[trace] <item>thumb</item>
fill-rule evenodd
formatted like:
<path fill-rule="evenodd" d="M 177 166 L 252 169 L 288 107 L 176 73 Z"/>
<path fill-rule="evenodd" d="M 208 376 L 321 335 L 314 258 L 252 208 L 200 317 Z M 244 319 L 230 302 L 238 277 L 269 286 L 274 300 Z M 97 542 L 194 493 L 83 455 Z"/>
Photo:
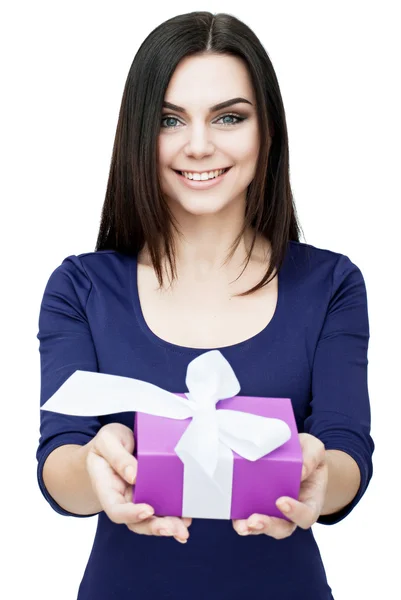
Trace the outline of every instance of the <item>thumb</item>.
<path fill-rule="evenodd" d="M 132 455 L 134 451 L 135 445 L 135 441 L 132 429 L 122 424 L 118 423 L 111 423 L 106 426 L 110 431 L 115 432 L 116 435 L 125 449 Z"/>
<path fill-rule="evenodd" d="M 136 479 L 137 467 L 137 461 L 133 454 L 135 445 L 133 431 L 128 427 L 119 423 L 110 423 L 101 428 L 93 440 L 94 444 L 94 451 L 105 459 L 116 472 L 126 481 L 130 484 L 134 483 Z"/>

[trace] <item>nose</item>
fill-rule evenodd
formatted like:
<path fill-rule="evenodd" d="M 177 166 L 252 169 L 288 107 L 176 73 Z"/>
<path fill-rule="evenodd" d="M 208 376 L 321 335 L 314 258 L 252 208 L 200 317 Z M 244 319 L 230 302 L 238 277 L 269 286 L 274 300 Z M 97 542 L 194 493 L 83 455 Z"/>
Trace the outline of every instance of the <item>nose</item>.
<path fill-rule="evenodd" d="M 203 124 L 195 124 L 190 128 L 188 128 L 188 140 L 185 149 L 186 156 L 191 156 L 198 159 L 211 154 L 214 152 L 214 145 L 211 138 L 212 133 L 209 131 L 208 127 Z"/>

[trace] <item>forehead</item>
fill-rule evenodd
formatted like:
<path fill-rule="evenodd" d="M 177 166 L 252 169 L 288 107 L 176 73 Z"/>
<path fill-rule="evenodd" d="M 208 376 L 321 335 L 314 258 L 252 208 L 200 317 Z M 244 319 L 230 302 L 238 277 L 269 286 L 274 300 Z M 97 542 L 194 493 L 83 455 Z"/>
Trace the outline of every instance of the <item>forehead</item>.
<path fill-rule="evenodd" d="M 166 101 L 185 107 L 188 111 L 207 108 L 231 98 L 238 97 L 244 97 L 254 103 L 255 99 L 253 87 L 246 64 L 241 58 L 232 56 L 211 54 L 187 57 L 179 63 L 171 78 L 165 94 Z"/>

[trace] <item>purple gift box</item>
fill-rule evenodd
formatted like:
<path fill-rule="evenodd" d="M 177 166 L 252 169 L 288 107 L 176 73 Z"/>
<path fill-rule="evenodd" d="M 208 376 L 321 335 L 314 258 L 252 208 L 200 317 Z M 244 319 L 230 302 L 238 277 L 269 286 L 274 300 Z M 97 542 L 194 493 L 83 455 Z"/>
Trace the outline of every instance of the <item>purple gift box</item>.
<path fill-rule="evenodd" d="M 255 461 L 250 461 L 233 452 L 234 462 L 230 519 L 246 519 L 252 514 L 256 513 L 285 518 L 275 505 L 276 500 L 283 495 L 298 499 L 303 461 L 296 423 L 290 398 L 275 398 L 236 396 L 219 401 L 216 406 L 216 410 L 228 409 L 250 413 L 255 415 L 283 420 L 290 427 L 291 437 L 283 445 Z M 135 455 L 138 461 L 138 471 L 133 493 L 133 502 L 138 503 L 147 503 L 153 507 L 157 516 L 194 516 L 182 514 L 183 498 L 184 465 L 174 449 L 192 419 L 179 420 L 137 412 L 134 429 L 135 441 Z M 186 394 L 175 394 L 181 397 L 186 398 Z M 217 518 L 210 514 L 210 518 Z"/>

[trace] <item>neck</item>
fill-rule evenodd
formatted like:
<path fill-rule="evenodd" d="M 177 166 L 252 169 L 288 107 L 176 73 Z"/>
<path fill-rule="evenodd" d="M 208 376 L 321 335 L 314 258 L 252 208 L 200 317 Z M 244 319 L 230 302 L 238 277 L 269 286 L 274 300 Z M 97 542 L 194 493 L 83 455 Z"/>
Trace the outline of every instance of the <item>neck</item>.
<path fill-rule="evenodd" d="M 244 268 L 252 243 L 254 232 L 250 230 L 245 231 L 235 251 L 231 252 L 233 244 L 243 227 L 244 214 L 229 215 L 220 213 L 208 215 L 181 215 L 178 223 L 179 233 L 174 231 L 174 251 L 176 267 L 178 278 L 192 279 L 197 281 L 204 280 L 214 281 L 231 280 L 239 276 Z M 266 264 L 271 248 L 269 241 L 259 234 L 256 238 L 254 247 L 252 251 L 250 263 L 255 262 Z M 141 260 L 150 263 L 146 245 L 141 254 Z M 165 257 L 162 262 L 165 272 L 169 273 L 168 261 Z"/>
<path fill-rule="evenodd" d="M 190 269 L 205 273 L 211 273 L 219 271 L 225 267 L 231 267 L 243 261 L 246 256 L 246 244 L 247 236 L 242 238 L 231 259 L 226 262 L 232 246 L 241 229 L 241 222 L 232 222 L 206 216 L 198 219 L 188 227 L 180 230 L 181 234 L 174 237 L 176 264 L 180 270 Z"/>

